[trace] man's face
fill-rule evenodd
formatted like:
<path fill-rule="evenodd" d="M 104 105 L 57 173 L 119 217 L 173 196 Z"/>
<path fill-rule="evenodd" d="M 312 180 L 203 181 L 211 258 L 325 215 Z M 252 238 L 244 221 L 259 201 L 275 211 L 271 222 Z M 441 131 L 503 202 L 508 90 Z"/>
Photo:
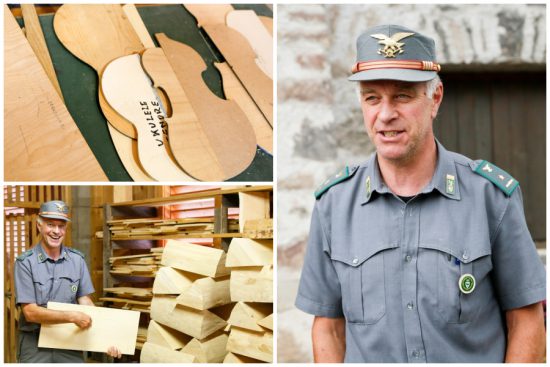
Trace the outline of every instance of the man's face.
<path fill-rule="evenodd" d="M 43 245 L 51 249 L 60 247 L 63 241 L 66 231 L 67 226 L 67 222 L 62 220 L 46 218 L 42 218 L 42 222 L 37 222 L 37 226 L 38 230 L 42 235 L 43 239 Z"/>
<path fill-rule="evenodd" d="M 371 140 L 376 147 L 379 158 L 388 160 L 398 164 L 405 164 L 410 161 L 429 140 L 434 138 L 433 134 L 432 123 L 442 99 L 443 89 L 440 83 L 431 99 L 426 95 L 426 83 L 414 83 L 386 80 L 375 81 L 361 82 L 360 87 L 361 103 L 365 126 Z"/>

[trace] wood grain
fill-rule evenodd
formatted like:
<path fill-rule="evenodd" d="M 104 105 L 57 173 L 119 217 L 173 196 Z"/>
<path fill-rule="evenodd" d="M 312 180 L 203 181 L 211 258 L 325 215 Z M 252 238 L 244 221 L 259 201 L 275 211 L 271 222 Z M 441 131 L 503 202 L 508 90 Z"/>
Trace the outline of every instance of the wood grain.
<path fill-rule="evenodd" d="M 67 311 L 80 311 L 92 317 L 92 325 L 87 329 L 81 329 L 73 323 L 57 324 L 45 324 L 41 326 L 38 346 L 42 348 L 50 348 L 105 352 L 112 346 L 116 346 L 123 354 L 133 355 L 135 351 L 135 345 L 137 336 L 140 312 L 99 307 L 53 302 L 48 302 L 47 308 L 52 310 Z"/>
<path fill-rule="evenodd" d="M 47 46 L 35 7 L 33 4 L 21 4 L 21 8 L 24 21 L 25 31 L 26 37 L 49 78 L 60 97 L 63 101 L 63 96 L 49 52 Z"/>
<path fill-rule="evenodd" d="M 207 166 L 211 172 L 217 169 L 222 179 L 228 179 L 244 171 L 251 164 L 256 152 L 256 140 L 253 128 L 246 116 L 235 102 L 219 98 L 207 87 L 202 78 L 202 72 L 206 70 L 206 66 L 200 55 L 192 48 L 182 43 L 175 41 L 161 33 L 156 35 L 157 40 L 160 44 L 168 62 L 185 93 L 199 121 L 208 144 L 207 152 L 213 152 L 215 159 Z M 147 64 L 146 57 L 144 63 L 146 69 L 155 80 L 153 71 Z M 177 111 L 174 107 L 172 119 L 175 117 Z M 213 165 L 217 162 L 218 166 Z"/>
<path fill-rule="evenodd" d="M 57 10 L 53 24 L 56 35 L 62 44 L 75 56 L 96 70 L 101 79 L 102 70 L 109 62 L 119 57 L 140 52 L 144 48 L 119 4 L 64 4 Z M 110 118 L 109 122 L 119 131 L 130 138 L 136 138 L 136 132 L 132 124 L 124 119 Z M 109 107 L 101 103 L 102 110 Z"/>
<path fill-rule="evenodd" d="M 193 363 L 196 361 L 196 357 L 192 355 L 178 351 L 172 350 L 168 348 L 161 346 L 148 342 L 143 345 L 142 351 L 140 357 L 140 363 Z"/>
<path fill-rule="evenodd" d="M 166 140 L 162 124 L 163 119 L 166 115 L 152 87 L 151 82 L 142 69 L 139 54 L 121 57 L 109 63 L 103 71 L 101 79 L 101 90 L 110 106 L 126 119 L 132 122 L 137 131 L 138 151 L 139 160 L 148 174 L 155 179 L 161 181 L 195 181 L 190 176 L 183 172 L 181 168 L 172 161 L 166 149 Z"/>
<path fill-rule="evenodd" d="M 227 63 L 213 63 L 222 76 L 223 89 L 227 99 L 234 101 L 246 115 L 254 130 L 256 136 L 257 144 L 263 149 L 272 154 L 273 152 L 273 129 L 269 122 L 255 103 Z"/>
<path fill-rule="evenodd" d="M 225 24 L 225 20 L 227 13 L 233 10 L 232 6 L 228 4 L 184 4 L 185 8 L 197 19 L 198 26 L 201 27 L 207 24 Z"/>
<path fill-rule="evenodd" d="M 230 28 L 223 24 L 207 24 L 202 26 L 224 56 L 226 60 L 254 100 L 268 121 L 273 125 L 273 82 L 258 66 L 255 61 L 256 55 L 246 39 L 238 32 Z"/>
<path fill-rule="evenodd" d="M 226 24 L 237 31 L 246 38 L 257 57 L 257 63 L 261 70 L 271 79 L 273 79 L 273 39 L 271 35 L 253 10 L 233 10 L 226 15 Z"/>
<path fill-rule="evenodd" d="M 108 180 L 45 72 L 8 8 L 4 7 L 4 166 L 4 177 L 6 181 L 104 181 Z"/>
<path fill-rule="evenodd" d="M 266 16 L 259 16 L 259 18 L 266 29 L 267 29 L 271 36 L 273 36 L 273 18 Z"/>
<path fill-rule="evenodd" d="M 122 6 L 123 10 L 132 26 L 135 32 L 138 36 L 141 42 L 145 48 L 152 48 L 156 47 L 153 40 L 150 35 L 134 4 L 126 4 Z"/>

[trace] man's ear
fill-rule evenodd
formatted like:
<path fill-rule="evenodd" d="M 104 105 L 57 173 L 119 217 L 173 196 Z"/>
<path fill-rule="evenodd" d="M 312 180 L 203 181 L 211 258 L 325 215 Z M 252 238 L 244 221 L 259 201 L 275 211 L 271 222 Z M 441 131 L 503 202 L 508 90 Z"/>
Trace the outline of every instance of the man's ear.
<path fill-rule="evenodd" d="M 440 106 L 442 102 L 444 92 L 442 83 L 439 83 L 436 88 L 433 95 L 432 99 L 433 103 L 431 114 L 431 118 L 434 119 L 437 115 Z"/>

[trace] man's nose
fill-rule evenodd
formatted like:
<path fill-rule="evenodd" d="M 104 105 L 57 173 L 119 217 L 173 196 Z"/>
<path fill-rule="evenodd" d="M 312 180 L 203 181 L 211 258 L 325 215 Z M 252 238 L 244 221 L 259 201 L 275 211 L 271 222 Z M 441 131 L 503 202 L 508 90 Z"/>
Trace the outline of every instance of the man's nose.
<path fill-rule="evenodd" d="M 392 101 L 383 100 L 380 105 L 380 109 L 378 115 L 378 120 L 383 123 L 388 123 L 392 121 L 393 119 L 397 118 L 397 111 L 395 107 L 391 102 Z"/>

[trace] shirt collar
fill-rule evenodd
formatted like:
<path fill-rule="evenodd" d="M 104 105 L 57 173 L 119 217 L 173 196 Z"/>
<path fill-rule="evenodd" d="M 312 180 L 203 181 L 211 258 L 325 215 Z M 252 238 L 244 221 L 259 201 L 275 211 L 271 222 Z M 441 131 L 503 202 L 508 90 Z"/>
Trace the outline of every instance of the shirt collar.
<path fill-rule="evenodd" d="M 446 150 L 440 142 L 436 138 L 437 152 L 437 159 L 436 168 L 432 177 L 429 183 L 420 193 L 427 193 L 431 192 L 435 189 L 448 198 L 456 200 L 460 200 L 460 194 L 455 163 L 451 153 Z M 381 176 L 380 170 L 378 165 L 376 152 L 369 159 L 366 164 L 365 177 L 365 185 L 366 195 L 361 199 L 361 204 L 365 204 L 369 202 L 375 192 L 382 194 L 391 192 L 385 184 Z"/>
<path fill-rule="evenodd" d="M 38 263 L 42 263 L 49 259 L 53 262 L 55 262 L 55 260 L 50 257 L 44 250 L 42 244 L 43 243 L 39 243 L 37 247 L 38 253 L 37 258 L 38 256 Z M 61 244 L 61 249 L 60 256 L 57 261 L 62 260 L 68 259 L 69 257 L 68 252 L 63 244 L 62 246 Z"/>

